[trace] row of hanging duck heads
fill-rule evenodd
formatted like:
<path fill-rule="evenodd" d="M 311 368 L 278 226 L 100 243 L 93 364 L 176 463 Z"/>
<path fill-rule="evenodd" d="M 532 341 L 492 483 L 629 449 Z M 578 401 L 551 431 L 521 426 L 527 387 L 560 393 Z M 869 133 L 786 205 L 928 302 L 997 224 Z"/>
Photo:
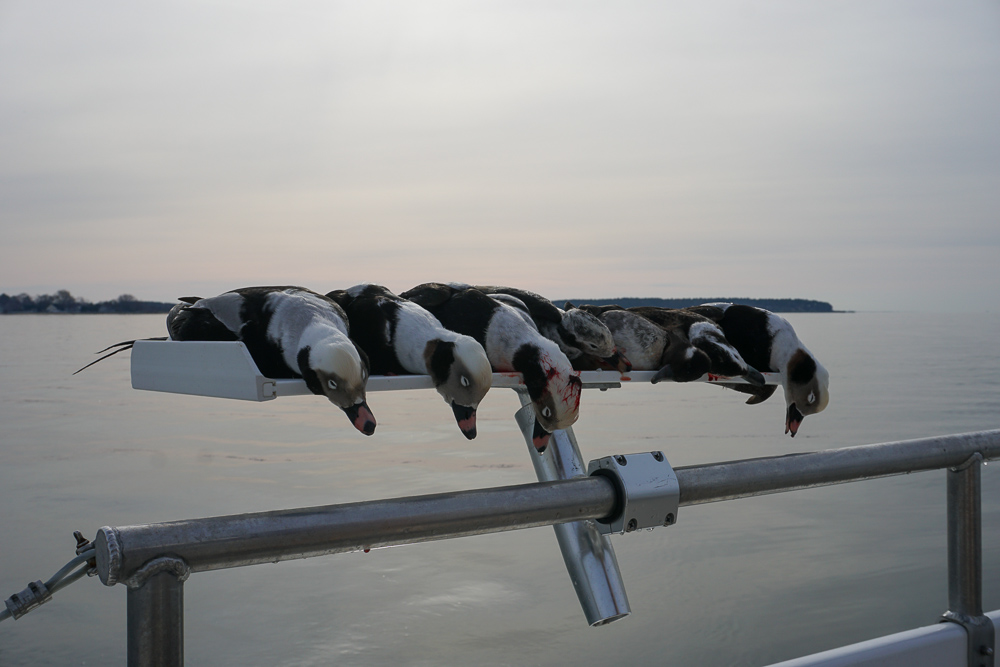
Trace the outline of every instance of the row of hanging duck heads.
<path fill-rule="evenodd" d="M 427 374 L 451 410 L 462 433 L 469 439 L 477 437 L 476 410 L 492 384 L 492 372 L 520 372 L 536 416 L 532 442 L 539 453 L 545 450 L 552 431 L 567 428 L 578 420 L 581 390 L 580 370 L 656 370 L 653 380 L 693 381 L 707 374 L 746 381 L 719 385 L 750 394 L 747 404 L 763 403 L 777 388 L 766 384 L 760 371 L 778 373 L 786 400 L 785 433 L 795 436 L 805 416 L 821 412 L 829 402 L 829 376 L 784 318 L 757 307 L 719 303 L 680 309 L 583 305 L 560 308 L 539 294 L 517 288 L 456 283 L 425 283 L 397 295 L 378 284 L 363 284 L 322 294 L 299 286 L 243 287 L 211 298 L 183 297 L 167 316 L 168 337 L 173 340 L 243 340 L 263 375 L 274 378 L 302 378 L 313 393 L 323 395 L 344 411 L 356 429 L 372 436 L 377 422 L 366 400 L 365 387 L 369 375 Z M 133 340 L 111 347 L 129 348 Z"/>

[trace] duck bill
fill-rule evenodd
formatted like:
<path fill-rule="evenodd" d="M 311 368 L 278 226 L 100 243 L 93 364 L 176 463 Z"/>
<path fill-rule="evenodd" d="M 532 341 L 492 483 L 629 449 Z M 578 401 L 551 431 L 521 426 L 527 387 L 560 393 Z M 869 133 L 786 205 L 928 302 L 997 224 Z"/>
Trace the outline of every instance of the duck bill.
<path fill-rule="evenodd" d="M 654 375 L 651 380 L 651 384 L 655 384 L 663 380 L 674 380 L 675 376 L 672 367 L 668 364 L 660 368 Z"/>
<path fill-rule="evenodd" d="M 551 434 L 550 432 L 546 431 L 536 418 L 532 436 L 532 442 L 538 453 L 542 453 L 546 450 Z"/>
<path fill-rule="evenodd" d="M 364 434 L 369 436 L 374 433 L 376 426 L 376 421 L 366 402 L 361 402 L 343 410 L 355 428 Z"/>
<path fill-rule="evenodd" d="M 785 433 L 795 437 L 802 422 L 804 417 L 796 407 L 794 403 L 789 405 L 786 416 L 786 424 Z"/>
<path fill-rule="evenodd" d="M 467 439 L 473 439 L 477 436 L 476 423 L 476 408 L 459 405 L 452 401 L 451 406 L 460 430 Z"/>
<path fill-rule="evenodd" d="M 602 360 L 612 368 L 621 373 L 626 373 L 632 371 L 632 365 L 625 355 L 616 349 L 612 355 Z"/>
<path fill-rule="evenodd" d="M 748 382 L 759 387 L 766 385 L 766 380 L 760 372 L 753 368 L 748 366 L 747 372 L 743 377 Z"/>

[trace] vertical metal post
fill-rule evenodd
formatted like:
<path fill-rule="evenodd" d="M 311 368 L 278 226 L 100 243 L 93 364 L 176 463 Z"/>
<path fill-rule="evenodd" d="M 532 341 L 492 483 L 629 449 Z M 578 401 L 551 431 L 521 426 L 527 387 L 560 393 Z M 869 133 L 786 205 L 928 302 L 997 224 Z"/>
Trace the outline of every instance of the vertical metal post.
<path fill-rule="evenodd" d="M 187 566 L 180 559 L 160 558 L 152 561 L 127 582 L 127 666 L 132 667 L 183 667 L 183 584 L 188 574 Z"/>
<path fill-rule="evenodd" d="M 607 624 L 629 615 L 630 608 L 612 544 L 608 536 L 600 534 L 591 520 L 553 525 L 567 569 L 588 622 L 592 626 Z M 587 475 L 587 466 L 583 460 L 571 428 L 554 432 L 544 453 L 539 454 L 531 443 L 535 416 L 527 392 L 516 389 L 522 405 L 515 418 L 523 434 L 539 481 L 553 481 Z"/>
<path fill-rule="evenodd" d="M 960 624 L 966 629 L 968 640 L 967 664 L 971 667 L 993 667 L 995 644 L 994 628 L 990 619 L 983 614 L 982 603 L 981 493 L 980 487 L 982 455 L 977 453 L 961 466 L 947 470 L 948 559 L 949 609 L 944 615 L 944 620 Z"/>

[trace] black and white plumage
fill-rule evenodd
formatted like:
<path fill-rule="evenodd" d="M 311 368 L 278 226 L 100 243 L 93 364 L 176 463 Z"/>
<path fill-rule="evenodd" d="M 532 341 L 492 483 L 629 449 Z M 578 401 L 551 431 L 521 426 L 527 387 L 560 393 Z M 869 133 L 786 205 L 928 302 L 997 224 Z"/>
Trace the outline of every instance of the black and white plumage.
<path fill-rule="evenodd" d="M 658 371 L 657 381 L 667 377 L 678 382 L 686 382 L 696 380 L 709 372 L 711 364 L 709 357 L 706 353 L 693 345 L 677 331 L 659 325 L 639 314 L 615 305 L 596 306 L 592 305 L 582 305 L 578 308 L 595 316 L 612 332 L 617 349 L 627 355 L 633 370 Z M 573 306 L 567 302 L 567 309 Z"/>
<path fill-rule="evenodd" d="M 461 431 L 469 439 L 476 438 L 476 410 L 492 383 L 491 365 L 481 344 L 471 337 L 448 330 L 426 309 L 393 293 L 382 285 L 362 284 L 347 289 L 330 292 L 326 296 L 339 303 L 349 319 L 351 339 L 367 353 L 372 374 L 382 375 L 411 373 L 430 375 L 437 390 L 452 409 Z"/>
<path fill-rule="evenodd" d="M 209 312 L 197 311 L 191 312 L 189 308 L 203 298 L 190 296 L 178 298 L 179 303 L 173 306 L 166 316 L 166 323 L 168 334 L 167 339 L 178 340 L 219 341 L 234 341 L 239 340 L 238 334 L 234 332 Z M 175 329 L 182 338 L 172 334 Z"/>
<path fill-rule="evenodd" d="M 654 307 L 634 307 L 627 310 L 645 317 L 671 334 L 675 335 L 706 354 L 709 360 L 709 373 L 725 377 L 741 377 L 751 384 L 758 386 L 765 386 L 765 380 L 758 370 L 744 359 L 738 350 L 727 339 L 723 331 L 713 320 L 691 311 Z M 669 367 L 665 366 L 653 379 L 654 383 L 670 375 L 665 372 Z"/>
<path fill-rule="evenodd" d="M 413 301 L 427 309 L 448 329 L 475 338 L 483 347 L 494 370 L 501 372 L 520 372 L 523 378 L 536 415 L 533 443 L 538 451 L 545 451 L 551 431 L 569 427 L 578 419 L 582 381 L 557 344 L 541 335 L 528 318 L 523 317 L 519 308 L 492 298 L 475 288 L 459 284 L 426 283 L 402 293 L 402 297 Z"/>
<path fill-rule="evenodd" d="M 724 303 L 713 303 L 686 309 L 712 319 L 721 327 L 726 337 L 748 362 L 758 369 L 779 374 L 786 401 L 785 433 L 795 436 L 805 416 L 820 412 L 827 407 L 829 400 L 829 373 L 802 343 L 791 325 L 785 318 L 765 310 L 749 306 Z M 746 385 L 732 385 L 731 388 L 753 394 L 747 403 L 752 404 L 763 402 L 774 392 L 772 387 L 751 388 Z"/>
<path fill-rule="evenodd" d="M 535 293 L 517 288 L 498 286 L 474 286 L 479 290 L 492 297 L 502 300 L 511 296 L 521 303 L 542 335 L 557 343 L 561 351 L 566 355 L 577 370 L 594 368 L 598 364 L 625 372 L 632 369 L 630 362 L 616 347 L 612 333 L 597 317 L 585 311 L 568 306 L 564 311 L 549 300 Z"/>
<path fill-rule="evenodd" d="M 167 318 L 168 332 L 172 340 L 240 340 L 245 344 L 262 374 L 274 378 L 302 378 L 313 393 L 325 396 L 344 411 L 354 426 L 365 435 L 371 435 L 377 425 L 366 401 L 365 387 L 369 373 L 367 356 L 349 339 L 349 325 L 343 309 L 329 298 L 300 286 L 242 288 L 204 299 L 188 298 L 171 310 Z"/>

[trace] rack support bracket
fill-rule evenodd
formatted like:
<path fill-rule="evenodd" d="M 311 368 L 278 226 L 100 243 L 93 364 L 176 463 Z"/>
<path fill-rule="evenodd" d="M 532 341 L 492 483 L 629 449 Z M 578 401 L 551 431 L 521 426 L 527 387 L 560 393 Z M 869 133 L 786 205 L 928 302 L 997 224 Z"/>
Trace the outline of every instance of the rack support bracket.
<path fill-rule="evenodd" d="M 611 456 L 591 461 L 588 466 L 588 474 L 606 476 L 613 481 L 618 492 L 619 501 L 614 512 L 608 518 L 597 521 L 598 530 L 604 534 L 632 532 L 639 529 L 673 525 L 677 519 L 680 492 L 677 476 L 661 451 Z"/>

